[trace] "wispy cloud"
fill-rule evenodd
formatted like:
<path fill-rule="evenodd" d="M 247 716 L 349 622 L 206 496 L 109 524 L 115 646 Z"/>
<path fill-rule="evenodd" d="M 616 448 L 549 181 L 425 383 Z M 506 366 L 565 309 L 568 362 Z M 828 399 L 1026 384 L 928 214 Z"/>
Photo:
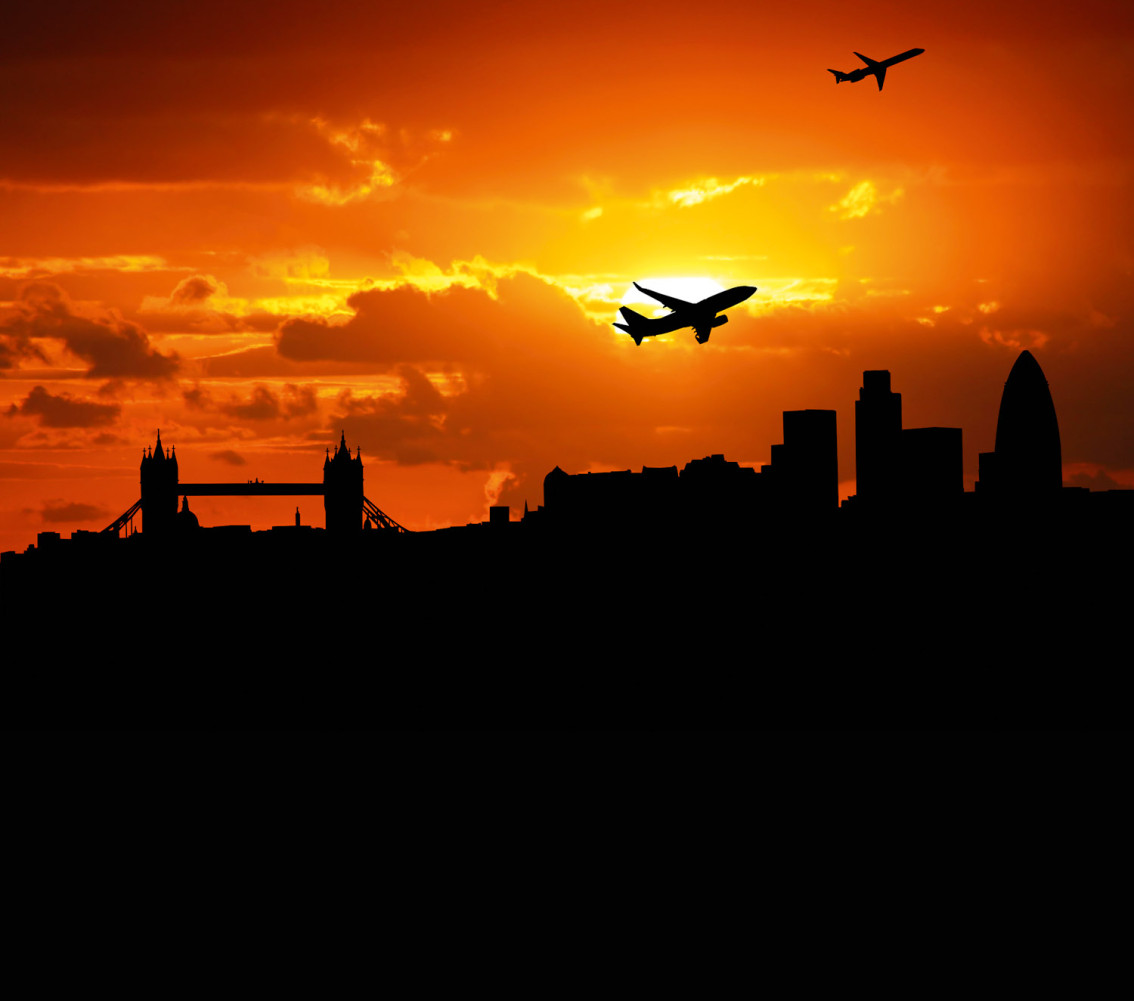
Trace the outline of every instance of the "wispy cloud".
<path fill-rule="evenodd" d="M 185 271 L 190 269 L 183 267 L 176 267 L 168 263 L 165 258 L 154 255 L 112 255 L 95 257 L 0 258 L 0 277 L 18 279 L 36 278 L 69 273 L 112 271 L 131 273 L 159 271 Z"/>
<path fill-rule="evenodd" d="M 761 186 L 766 182 L 766 178 L 761 176 L 741 176 L 730 182 L 722 182 L 714 177 L 705 178 L 691 183 L 686 187 L 667 191 L 666 197 L 669 202 L 680 207 L 691 207 L 728 194 L 744 186 Z"/>
<path fill-rule="evenodd" d="M 884 195 L 880 193 L 876 185 L 871 180 L 863 180 L 850 189 L 835 205 L 830 206 L 830 211 L 838 213 L 840 219 L 848 220 L 862 218 L 884 205 L 893 205 L 904 196 L 904 189 L 899 187 Z"/>

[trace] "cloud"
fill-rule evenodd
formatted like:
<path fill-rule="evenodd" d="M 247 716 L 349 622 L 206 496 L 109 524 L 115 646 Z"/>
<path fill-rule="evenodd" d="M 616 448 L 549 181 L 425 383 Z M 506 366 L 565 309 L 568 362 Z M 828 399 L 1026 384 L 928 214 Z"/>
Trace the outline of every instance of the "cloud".
<path fill-rule="evenodd" d="M 0 337 L 6 348 L 0 352 L 0 363 L 19 354 L 43 357 L 42 349 L 33 343 L 38 340 L 50 338 L 62 340 L 69 352 L 88 363 L 87 378 L 128 378 L 158 381 L 172 378 L 180 367 L 177 354 L 165 355 L 152 348 L 147 334 L 142 328 L 111 311 L 100 311 L 91 317 L 79 312 L 62 289 L 53 283 L 33 282 L 23 287 L 8 316 L 0 320 Z"/>
<path fill-rule="evenodd" d="M 313 386 L 302 387 L 287 383 L 280 394 L 273 393 L 266 385 L 258 385 L 254 388 L 250 398 L 242 401 L 235 398 L 217 408 L 220 412 L 240 420 L 261 421 L 281 419 L 285 421 L 314 413 L 317 408 L 316 396 Z"/>
<path fill-rule="evenodd" d="M 321 117 L 314 117 L 309 123 L 349 165 L 348 171 L 340 172 L 340 180 L 324 180 L 298 185 L 295 193 L 304 200 L 331 206 L 338 206 L 380 195 L 386 195 L 403 181 L 406 175 L 421 166 L 453 140 L 452 129 L 433 129 L 419 135 L 406 129 L 395 130 L 365 118 L 358 124 L 336 125 Z M 349 179 L 341 180 L 343 172 Z"/>
<path fill-rule="evenodd" d="M 227 290 L 224 283 L 210 275 L 195 274 L 180 281 L 171 294 L 169 300 L 170 304 L 174 306 L 182 306 L 199 305 L 215 294 L 226 294 Z"/>
<path fill-rule="evenodd" d="M 215 452 L 210 454 L 210 458 L 234 466 L 242 466 L 246 464 L 246 460 L 238 453 L 230 449 Z"/>
<path fill-rule="evenodd" d="M 349 389 L 342 394 L 331 424 L 344 430 L 350 441 L 365 444 L 369 453 L 379 458 L 392 460 L 403 466 L 450 460 L 453 447 L 445 442 L 445 419 L 448 405 L 445 399 L 422 372 L 410 365 L 401 365 L 397 370 L 402 382 L 401 394 L 358 398 Z"/>
<path fill-rule="evenodd" d="M 45 502 L 41 512 L 41 517 L 45 523 L 52 524 L 78 523 L 111 518 L 110 511 L 105 508 L 79 502 L 69 502 L 58 500 Z"/>
<path fill-rule="evenodd" d="M 244 421 L 262 421 L 279 420 L 286 421 L 311 415 L 317 411 L 317 398 L 314 386 L 303 386 L 287 383 L 276 391 L 264 384 L 257 384 L 248 398 L 232 396 L 226 401 L 218 403 L 208 389 L 196 383 L 192 389 L 183 389 L 182 396 L 188 409 L 192 411 L 215 412 Z"/>
<path fill-rule="evenodd" d="M 27 338 L 17 333 L 6 333 L 0 321 L 0 370 L 17 368 L 22 359 L 33 359 L 46 363 L 48 359 L 42 348 L 32 342 Z"/>
<path fill-rule="evenodd" d="M 208 410 L 213 408 L 213 400 L 207 389 L 202 388 L 199 384 L 190 389 L 183 389 L 182 395 L 188 409 L 193 410 Z"/>
<path fill-rule="evenodd" d="M 550 316 L 582 318 L 574 303 L 551 283 L 520 271 L 500 278 L 488 272 L 465 280 L 480 280 L 480 286 L 453 285 L 432 295 L 410 285 L 357 292 L 347 300 L 355 315 L 343 324 L 319 318 L 286 320 L 276 333 L 276 347 L 281 356 L 296 361 L 366 361 L 391 369 L 402 363 L 458 362 L 485 361 L 545 340 Z"/>
<path fill-rule="evenodd" d="M 837 204 L 830 207 L 830 211 L 838 213 L 840 219 L 845 220 L 862 218 L 883 205 L 894 205 L 904 194 L 904 188 L 895 188 L 889 195 L 881 195 L 873 181 L 863 180 L 849 190 Z"/>
<path fill-rule="evenodd" d="M 1072 473 L 1065 469 L 1065 486 L 1079 487 L 1094 490 L 1106 490 L 1121 489 L 1122 485 L 1101 468 L 1093 473 L 1082 471 Z"/>
<path fill-rule="evenodd" d="M 703 179 L 692 183 L 685 188 L 667 191 L 667 200 L 680 207 L 690 207 L 732 192 L 738 188 L 747 185 L 762 186 L 766 179 L 758 176 L 742 176 L 729 183 L 723 183 L 713 177 Z"/>
<path fill-rule="evenodd" d="M 286 275 L 271 275 L 287 285 L 324 286 L 335 290 L 311 294 L 284 294 L 250 299 L 231 296 L 225 283 L 212 275 L 197 273 L 180 281 L 169 296 L 145 296 L 138 310 L 151 330 L 165 332 L 223 333 L 275 330 L 283 318 L 301 316 L 348 317 L 344 296 L 358 289 L 359 281 L 336 282 L 326 278 L 303 278 Z"/>
<path fill-rule="evenodd" d="M 154 255 L 111 255 L 101 257 L 55 258 L 0 258 L 0 277 L 23 279 L 40 278 L 63 273 L 86 273 L 100 271 L 110 271 L 124 273 L 180 270 L 171 266 L 164 258 Z"/>
<path fill-rule="evenodd" d="M 118 404 L 106 404 L 74 399 L 67 392 L 57 396 L 50 393 L 42 386 L 35 386 L 19 406 L 12 404 L 6 412 L 6 416 L 11 417 L 19 415 L 38 417 L 41 426 L 55 428 L 106 426 L 115 423 L 122 409 Z"/>

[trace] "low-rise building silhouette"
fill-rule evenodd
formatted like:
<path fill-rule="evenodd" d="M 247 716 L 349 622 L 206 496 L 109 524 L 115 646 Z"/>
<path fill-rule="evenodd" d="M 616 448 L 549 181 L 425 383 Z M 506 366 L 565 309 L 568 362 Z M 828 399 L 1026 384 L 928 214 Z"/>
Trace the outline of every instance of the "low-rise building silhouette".
<path fill-rule="evenodd" d="M 751 529 L 762 519 L 815 517 L 834 513 L 838 506 L 838 469 L 836 411 L 804 410 L 783 413 L 784 443 L 771 446 L 772 461 L 758 471 L 716 454 L 687 462 L 679 473 L 676 466 L 605 472 L 567 473 L 557 466 L 544 479 L 544 512 L 557 526 L 616 527 L 641 533 L 667 523 L 727 526 L 739 530 Z"/>

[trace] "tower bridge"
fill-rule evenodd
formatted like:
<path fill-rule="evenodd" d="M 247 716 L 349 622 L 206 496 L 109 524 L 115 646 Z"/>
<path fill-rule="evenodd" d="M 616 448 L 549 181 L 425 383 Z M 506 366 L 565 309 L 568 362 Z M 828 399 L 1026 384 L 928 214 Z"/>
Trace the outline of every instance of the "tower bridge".
<path fill-rule="evenodd" d="M 387 515 L 363 494 L 363 473 L 360 448 L 353 457 L 345 443 L 345 431 L 332 456 L 328 448 L 321 483 L 268 483 L 257 480 L 244 483 L 186 483 L 179 480 L 175 448 L 166 455 L 158 432 L 155 447 L 143 451 L 140 469 L 141 498 L 103 530 L 103 534 L 119 534 L 123 529 L 132 530 L 134 517 L 140 514 L 143 535 L 167 535 L 176 531 L 178 524 L 178 498 L 193 496 L 323 496 L 327 531 L 336 535 L 348 535 L 363 530 L 364 517 L 373 527 L 397 533 L 407 533 L 406 529 Z"/>

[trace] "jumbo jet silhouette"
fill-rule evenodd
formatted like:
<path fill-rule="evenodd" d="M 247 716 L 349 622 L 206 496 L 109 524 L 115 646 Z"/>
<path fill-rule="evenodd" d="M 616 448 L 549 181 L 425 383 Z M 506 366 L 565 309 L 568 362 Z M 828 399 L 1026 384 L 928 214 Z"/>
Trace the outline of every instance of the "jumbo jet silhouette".
<path fill-rule="evenodd" d="M 919 48 L 914 48 L 883 61 L 876 61 L 857 52 L 853 53 L 867 65 L 847 73 L 829 69 L 836 79 L 836 83 L 847 82 L 858 82 L 869 75 L 873 75 L 877 78 L 878 90 L 882 89 L 887 68 L 895 64 L 921 54 L 926 50 Z"/>
<path fill-rule="evenodd" d="M 693 327 L 697 343 L 705 343 L 709 338 L 712 329 L 728 322 L 728 318 L 715 314 L 749 298 L 758 288 L 751 286 L 739 286 L 716 293 L 696 303 L 692 303 L 644 288 L 635 282 L 635 288 L 658 301 L 671 311 L 670 315 L 650 319 L 624 306 L 620 308 L 620 313 L 626 322 L 612 324 L 629 334 L 639 347 L 643 338 L 656 336 L 687 327 Z"/>

